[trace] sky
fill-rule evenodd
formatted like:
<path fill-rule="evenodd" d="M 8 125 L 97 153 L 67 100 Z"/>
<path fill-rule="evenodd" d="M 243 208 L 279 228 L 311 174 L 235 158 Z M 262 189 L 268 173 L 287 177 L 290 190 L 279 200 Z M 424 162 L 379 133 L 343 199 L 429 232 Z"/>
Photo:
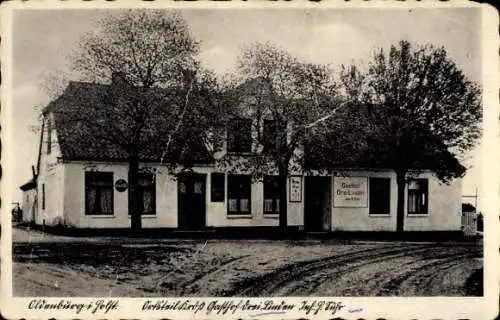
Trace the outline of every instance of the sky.
<path fill-rule="evenodd" d="M 386 49 L 404 39 L 414 43 L 444 46 L 450 56 L 469 79 L 480 83 L 482 78 L 481 61 L 481 11 L 477 8 L 409 9 L 356 8 L 351 9 L 184 9 L 180 12 L 187 22 L 193 36 L 201 42 L 200 58 L 204 66 L 220 74 L 232 71 L 241 46 L 255 42 L 270 42 L 283 47 L 292 54 L 306 61 L 329 64 L 337 69 L 343 64 L 365 65 L 376 48 Z M 32 128 L 39 127 L 39 112 L 51 99 L 43 88 L 48 75 L 64 72 L 69 74 L 70 79 L 78 80 L 78 75 L 72 73 L 68 67 L 69 55 L 77 49 L 76 44 L 82 35 L 94 29 L 96 19 L 110 12 L 109 10 L 18 10 L 14 12 L 12 35 L 12 124 L 16 155 L 14 184 L 16 188 L 31 179 L 31 165 L 36 164 L 39 133 Z M 467 155 L 468 160 L 464 164 L 470 168 L 463 182 L 463 194 L 473 194 L 479 186 L 480 166 L 477 148 Z"/>

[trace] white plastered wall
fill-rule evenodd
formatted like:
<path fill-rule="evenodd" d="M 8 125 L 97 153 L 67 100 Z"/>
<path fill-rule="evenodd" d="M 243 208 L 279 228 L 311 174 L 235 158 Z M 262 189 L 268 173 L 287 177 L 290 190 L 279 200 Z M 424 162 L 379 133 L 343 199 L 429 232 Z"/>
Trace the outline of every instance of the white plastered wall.
<path fill-rule="evenodd" d="M 448 185 L 441 183 L 435 176 L 430 173 L 423 173 L 413 177 L 416 178 L 427 178 L 429 182 L 429 200 L 428 214 L 422 215 L 408 215 L 407 210 L 408 206 L 407 201 L 407 187 L 405 194 L 405 202 L 404 206 L 405 210 L 404 227 L 405 231 L 456 231 L 460 230 L 461 220 L 461 180 L 457 179 L 453 181 Z M 369 208 L 369 204 L 365 207 L 352 208 L 336 207 L 334 201 L 332 201 L 332 231 L 396 231 L 397 207 L 397 189 L 396 174 L 391 171 L 344 171 L 340 176 L 367 177 L 381 177 L 390 178 L 390 214 L 382 215 L 378 214 L 376 215 L 370 214 Z M 368 182 L 368 200 L 369 198 L 369 179 Z"/>

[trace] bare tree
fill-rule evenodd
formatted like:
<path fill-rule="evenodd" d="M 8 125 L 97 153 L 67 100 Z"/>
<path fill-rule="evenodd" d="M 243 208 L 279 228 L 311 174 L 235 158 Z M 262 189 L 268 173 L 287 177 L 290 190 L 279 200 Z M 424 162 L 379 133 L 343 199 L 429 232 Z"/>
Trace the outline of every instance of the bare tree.
<path fill-rule="evenodd" d="M 428 45 L 416 46 L 402 40 L 397 46 L 392 46 L 387 54 L 383 49 L 376 52 L 365 72 L 354 66 L 344 68 L 341 77 L 346 92 L 352 101 L 364 108 L 355 122 L 358 140 L 364 140 L 365 150 L 357 149 L 365 163 L 373 167 L 382 167 L 395 170 L 398 184 L 397 231 L 404 231 L 404 205 L 405 187 L 411 172 L 427 169 L 432 171 L 444 182 L 463 175 L 466 171 L 456 158 L 465 151 L 471 149 L 478 140 L 481 134 L 480 125 L 482 115 L 480 90 L 477 84 L 466 78 L 464 74 L 448 56 L 446 50 Z"/>
<path fill-rule="evenodd" d="M 231 91 L 233 95 L 234 117 L 247 115 L 253 119 L 253 131 L 256 135 L 257 144 L 249 156 L 245 157 L 245 162 L 235 161 L 241 157 L 229 154 L 223 159 L 227 163 L 247 166 L 252 168 L 254 176 L 259 177 L 270 172 L 278 173 L 279 198 L 281 199 L 279 209 L 279 224 L 281 228 L 287 228 L 287 206 L 286 181 L 291 171 L 303 169 L 303 153 L 300 148 L 304 143 L 308 134 L 315 131 L 326 120 L 332 116 L 340 105 L 337 100 L 336 87 L 332 77 L 332 72 L 325 66 L 301 61 L 282 48 L 268 43 L 256 43 L 242 49 L 237 66 L 236 80 Z"/>
<path fill-rule="evenodd" d="M 132 231 L 141 230 L 141 216 L 137 188 L 140 161 L 161 153 L 161 161 L 174 165 L 186 162 L 190 153 L 189 148 L 200 141 L 199 137 L 211 120 L 208 116 L 213 114 L 207 109 L 215 103 L 217 87 L 216 79 L 208 72 L 202 71 L 197 63 L 198 43 L 191 35 L 187 24 L 178 12 L 161 10 L 126 10 L 107 15 L 98 22 L 98 30 L 82 37 L 79 48 L 72 59 L 73 69 L 79 72 L 85 79 L 100 83 L 112 80 L 106 91 L 98 97 L 100 105 L 87 105 L 75 114 L 80 130 L 97 143 L 103 140 L 107 147 L 118 148 L 126 157 L 129 167 L 129 179 L 128 200 Z"/>

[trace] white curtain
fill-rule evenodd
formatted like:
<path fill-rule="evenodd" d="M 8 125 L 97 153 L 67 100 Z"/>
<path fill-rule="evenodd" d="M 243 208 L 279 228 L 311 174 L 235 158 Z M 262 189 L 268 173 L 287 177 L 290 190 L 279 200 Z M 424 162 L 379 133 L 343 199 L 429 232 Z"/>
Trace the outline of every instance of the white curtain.
<path fill-rule="evenodd" d="M 273 210 L 273 199 L 265 199 L 264 202 L 264 211 L 267 212 L 272 212 Z"/>
<path fill-rule="evenodd" d="M 89 211 L 89 212 L 86 213 L 92 213 L 96 212 L 95 208 L 96 194 L 96 189 L 92 188 L 93 189 L 87 189 L 86 195 L 87 193 L 87 200 L 86 198 L 87 203 L 87 207 Z"/>
<path fill-rule="evenodd" d="M 228 203 L 229 211 L 232 212 L 236 212 L 238 211 L 237 204 L 237 199 L 228 199 Z"/>
<path fill-rule="evenodd" d="M 240 211 L 243 212 L 249 212 L 249 200 L 247 199 L 240 199 Z"/>
<path fill-rule="evenodd" d="M 102 189 L 101 192 L 101 210 L 100 212 L 104 214 L 111 214 L 113 211 L 113 207 L 112 209 L 113 203 L 112 199 L 113 193 L 113 189 Z"/>
<path fill-rule="evenodd" d="M 417 213 L 418 211 L 418 198 L 417 194 L 413 193 L 409 193 L 408 198 L 408 211 L 412 213 Z"/>
<path fill-rule="evenodd" d="M 146 214 L 150 214 L 154 213 L 153 203 L 153 199 L 152 192 L 149 190 L 145 190 L 143 194 L 144 212 L 142 212 Z"/>

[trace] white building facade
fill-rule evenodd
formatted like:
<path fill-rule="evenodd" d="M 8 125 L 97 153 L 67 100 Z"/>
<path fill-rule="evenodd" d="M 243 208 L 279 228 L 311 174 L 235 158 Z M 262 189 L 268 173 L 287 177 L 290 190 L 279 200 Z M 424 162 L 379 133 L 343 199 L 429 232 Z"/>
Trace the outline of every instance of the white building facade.
<path fill-rule="evenodd" d="M 276 177 L 269 175 L 256 180 L 248 173 L 242 172 L 236 174 L 227 172 L 213 164 L 195 165 L 188 172 L 175 175 L 164 165 L 157 162 L 141 163 L 141 175 L 138 189 L 142 198 L 142 228 L 160 228 L 186 230 L 202 230 L 208 228 L 243 227 L 278 227 L 280 201 L 276 187 Z M 67 159 L 61 149 L 56 121 L 51 113 L 47 113 L 44 118 L 43 135 L 37 184 L 38 206 L 34 220 L 39 225 L 53 226 L 59 224 L 77 228 L 103 229 L 130 228 L 131 222 L 128 210 L 127 184 L 128 178 L 128 166 L 126 162 L 94 159 Z M 287 224 L 301 230 L 325 232 L 346 231 L 396 231 L 397 187 L 395 171 L 386 170 L 339 170 L 330 175 L 294 172 L 287 179 Z M 424 171 L 413 175 L 406 186 L 404 227 L 405 231 L 459 231 L 461 224 L 461 180 L 457 179 L 448 184 L 442 184 L 433 174 Z"/>

